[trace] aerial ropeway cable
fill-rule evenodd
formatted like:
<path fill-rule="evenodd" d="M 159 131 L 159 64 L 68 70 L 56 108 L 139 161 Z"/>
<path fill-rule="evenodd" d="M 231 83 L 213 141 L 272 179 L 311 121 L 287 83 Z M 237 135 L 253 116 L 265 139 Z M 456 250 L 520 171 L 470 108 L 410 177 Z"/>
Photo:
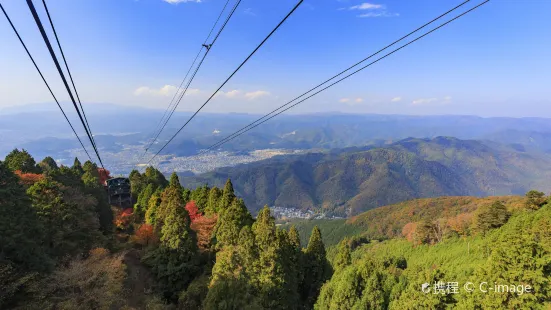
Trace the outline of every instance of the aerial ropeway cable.
<path fill-rule="evenodd" d="M 52 19 L 48 8 L 46 2 L 46 0 L 42 0 L 43 5 L 48 17 L 49 22 L 52 28 L 54 35 L 64 63 L 77 99 L 85 121 L 87 127 L 89 131 L 92 135 L 92 142 L 95 148 L 96 146 L 96 142 L 88 121 L 81 101 L 70 70 L 64 53 Z"/>
<path fill-rule="evenodd" d="M 483 2 L 463 13 L 403 45 L 389 53 L 366 65 L 307 97 L 293 104 L 292 103 L 300 99 L 347 72 L 401 41 L 436 21 L 452 12 L 471 1 L 472 0 L 467 0 L 450 10 L 413 31 L 401 38 L 350 67 L 344 70 L 327 80 L 319 84 L 313 88 L 276 109 L 260 118 L 223 139 L 199 153 L 202 154 L 219 147 L 224 144 L 236 138 L 275 117 L 316 95 L 352 76 L 372 65 L 402 49 L 456 20 L 465 15 L 471 12 L 490 1 L 491 0 L 487 0 Z"/>
<path fill-rule="evenodd" d="M 242 0 L 238 0 L 230 12 L 222 26 L 211 43 L 207 44 L 213 32 L 220 20 L 228 5 L 230 0 L 227 0 L 223 8 L 205 40 L 177 90 L 156 129 L 154 132 L 154 137 L 149 143 L 141 157 L 139 158 L 138 163 L 140 163 L 143 158 L 154 143 L 155 143 L 173 115 L 176 109 L 185 95 L 195 77 L 213 46 L 235 12 Z M 183 90 L 180 92 L 184 83 L 187 79 L 196 62 L 204 49 L 206 49 L 206 51 Z M 169 110 L 171 111 L 166 119 L 165 118 Z"/>
<path fill-rule="evenodd" d="M 298 8 L 305 0 L 300 0 L 293 8 L 279 23 L 264 39 L 249 55 L 233 72 L 221 85 L 199 108 L 164 145 L 148 162 L 148 164 L 152 162 L 154 158 L 160 154 L 161 151 L 165 149 L 167 145 L 171 143 L 176 136 L 186 127 L 189 123 L 213 98 L 229 81 L 252 57 L 266 42 L 285 22 Z"/>
<path fill-rule="evenodd" d="M 37 65 L 26 45 L 19 34 L 19 33 L 15 27 L 1 3 L 0 4 L 0 8 L 8 21 L 11 27 L 15 33 L 26 52 L 33 64 L 46 86 L 63 115 L 80 144 L 88 157 L 90 161 L 92 161 L 91 157 L 84 145 L 67 116 L 53 92 L 41 71 Z"/>
<path fill-rule="evenodd" d="M 81 113 L 76 103 L 75 99 L 69 86 L 66 78 L 57 58 L 47 35 L 41 21 L 33 4 L 32 0 L 26 0 L 27 3 L 39 30 L 53 60 L 55 64 L 59 74 L 63 82 L 71 100 L 76 111 L 88 137 L 91 143 L 97 157 L 103 169 L 105 169 L 103 163 L 96 146 L 93 141 L 93 137 L 88 129 Z"/>

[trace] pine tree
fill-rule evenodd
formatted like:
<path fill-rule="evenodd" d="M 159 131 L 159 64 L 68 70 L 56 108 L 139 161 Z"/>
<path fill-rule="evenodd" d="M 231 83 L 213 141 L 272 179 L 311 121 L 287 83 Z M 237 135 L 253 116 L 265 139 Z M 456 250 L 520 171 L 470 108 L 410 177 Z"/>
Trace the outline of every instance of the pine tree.
<path fill-rule="evenodd" d="M 81 163 L 77 157 L 75 157 L 74 163 L 72 167 L 71 167 L 80 178 L 84 173 L 84 170 L 81 164 Z"/>
<path fill-rule="evenodd" d="M 499 201 L 495 201 L 492 205 L 488 205 L 480 207 L 475 215 L 475 223 L 477 231 L 483 234 L 492 229 L 498 228 L 504 225 L 509 220 L 510 214 L 507 209 L 505 205 Z"/>
<path fill-rule="evenodd" d="M 142 191 L 138 197 L 138 201 L 134 207 L 134 212 L 139 218 L 143 218 L 145 215 L 149 206 L 149 202 L 152 196 L 156 189 L 155 189 L 153 184 L 148 184 L 146 188 Z"/>
<path fill-rule="evenodd" d="M 293 246 L 297 251 L 301 251 L 302 249 L 299 233 L 295 226 L 293 225 L 292 225 L 289 231 L 289 237 L 290 241 Z"/>
<path fill-rule="evenodd" d="M 46 178 L 36 183 L 27 190 L 27 194 L 31 197 L 33 206 L 45 230 L 46 244 L 48 244 L 52 255 L 59 258 L 65 257 L 87 252 L 101 240 L 100 225 L 96 209 L 97 200 L 90 195 L 83 193 L 81 189 L 65 187 L 61 184 L 50 179 Z"/>
<path fill-rule="evenodd" d="M 144 176 L 141 175 L 139 171 L 133 169 L 129 175 L 129 178 L 131 186 L 131 193 L 133 201 L 137 202 L 138 197 L 141 192 L 146 185 L 144 180 Z"/>
<path fill-rule="evenodd" d="M 145 172 L 143 175 L 144 182 L 148 184 L 151 183 L 155 185 L 158 187 L 163 188 L 167 186 L 169 182 L 168 182 L 163 174 L 158 170 L 150 166 L 146 168 Z"/>
<path fill-rule="evenodd" d="M 293 250 L 291 256 L 293 266 L 294 264 L 297 281 L 297 286 L 302 282 L 304 277 L 303 270 L 302 266 L 303 266 L 304 255 L 301 244 L 300 240 L 300 236 L 298 231 L 294 225 L 292 225 L 289 231 L 288 236 L 290 245 Z"/>
<path fill-rule="evenodd" d="M 266 205 L 258 215 L 256 221 L 253 225 L 252 229 L 255 236 L 255 242 L 258 249 L 258 257 L 254 282 L 258 290 L 262 305 L 268 309 L 292 309 L 298 301 L 296 277 L 291 276 L 293 269 L 291 260 L 289 259 L 292 252 L 292 247 L 286 232 L 276 230 L 275 219 L 271 214 L 269 209 Z"/>
<path fill-rule="evenodd" d="M 36 164 L 34 159 L 27 151 L 23 149 L 20 151 L 16 148 L 5 157 L 5 164 L 10 170 L 15 171 L 19 171 L 23 173 L 41 173 L 40 168 Z"/>
<path fill-rule="evenodd" d="M 171 175 L 169 183 L 169 186 L 174 187 L 182 188 L 180 181 L 179 180 L 178 174 L 177 176 L 176 172 L 173 172 Z"/>
<path fill-rule="evenodd" d="M 218 206 L 220 205 L 221 195 L 222 197 L 222 192 L 219 188 L 215 187 L 213 187 L 210 191 L 208 196 L 208 200 L 205 212 L 207 215 L 211 215 L 218 212 Z"/>
<path fill-rule="evenodd" d="M 348 238 L 345 238 L 339 243 L 337 255 L 335 257 L 333 266 L 336 272 L 343 269 L 351 264 L 351 253 Z"/>
<path fill-rule="evenodd" d="M 258 255 L 253 233 L 250 226 L 244 226 L 239 233 L 239 245 L 230 245 L 223 247 L 220 251 L 216 253 L 216 259 L 212 271 L 212 275 L 208 293 L 204 303 L 204 309 L 262 309 L 253 284 L 257 269 L 256 264 Z"/>
<path fill-rule="evenodd" d="M 46 172 L 47 171 L 49 171 L 59 169 L 59 168 L 56 162 L 52 157 L 48 156 L 49 157 L 46 157 L 38 164 L 41 169 Z"/>
<path fill-rule="evenodd" d="M 217 212 L 220 213 L 227 209 L 231 204 L 235 198 L 234 190 L 233 185 L 230 179 L 228 179 L 225 185 L 221 199 L 218 208 Z"/>
<path fill-rule="evenodd" d="M 0 161 L 0 260 L 6 260 L 27 270 L 43 270 L 49 268 L 49 260 L 45 254 L 44 248 L 41 243 L 44 233 L 44 229 L 39 221 L 35 211 L 31 206 L 31 202 L 26 195 L 25 190 L 19 183 L 16 175 L 8 168 L 6 164 Z"/>
<path fill-rule="evenodd" d="M 542 207 L 546 202 L 546 198 L 544 193 L 534 190 L 530 191 L 526 193 L 526 198 L 525 205 L 527 209 L 536 210 Z"/>
<path fill-rule="evenodd" d="M 157 210 L 160 205 L 162 201 L 161 200 L 162 191 L 158 188 L 157 190 L 151 197 L 148 202 L 148 205 L 147 210 L 145 216 L 145 220 L 147 224 L 151 225 L 155 225 L 157 221 L 157 217 L 156 216 Z"/>
<path fill-rule="evenodd" d="M 210 189 L 206 183 L 204 186 L 201 186 L 192 191 L 189 199 L 195 201 L 196 204 L 198 208 L 201 212 L 205 212 L 206 207 L 207 208 L 210 190 Z"/>
<path fill-rule="evenodd" d="M 96 199 L 96 211 L 99 217 L 100 227 L 105 234 L 111 233 L 113 229 L 113 213 L 110 206 L 107 194 L 101 183 L 99 173 L 96 166 L 87 160 L 84 166 L 85 173 L 83 174 L 82 179 L 84 186 L 84 192 L 92 196 Z"/>
<path fill-rule="evenodd" d="M 82 167 L 84 171 L 84 172 L 88 172 L 99 178 L 98 166 L 94 163 L 88 160 L 87 160 Z"/>
<path fill-rule="evenodd" d="M 304 279 L 300 286 L 301 296 L 304 306 L 311 309 L 319 295 L 320 289 L 324 282 L 330 278 L 332 272 L 329 264 L 326 258 L 326 253 L 319 228 L 316 225 L 313 229 L 308 245 L 305 251 L 304 268 Z"/>
<path fill-rule="evenodd" d="M 183 290 L 192 280 L 198 271 L 198 255 L 196 238 L 194 233 L 190 227 L 190 218 L 184 206 L 185 204 L 179 192 L 170 187 L 165 192 L 165 196 L 167 207 L 167 213 L 162 226 L 160 238 L 161 243 L 158 249 L 148 255 L 144 260 L 151 265 L 154 272 L 165 288 L 166 293 L 171 297 L 175 297 L 173 294 Z"/>
<path fill-rule="evenodd" d="M 239 243 L 239 234 L 242 228 L 245 226 L 251 225 L 253 221 L 252 217 L 245 205 L 242 199 L 238 199 L 236 198 L 228 209 L 221 214 L 218 220 L 215 230 L 216 248 L 220 249 L 225 246 L 236 245 Z"/>

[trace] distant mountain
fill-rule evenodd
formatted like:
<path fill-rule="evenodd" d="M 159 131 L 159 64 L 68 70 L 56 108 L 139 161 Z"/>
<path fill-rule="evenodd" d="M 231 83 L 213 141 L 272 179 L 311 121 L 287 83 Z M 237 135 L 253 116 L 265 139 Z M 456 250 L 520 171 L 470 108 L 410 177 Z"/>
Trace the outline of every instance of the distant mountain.
<path fill-rule="evenodd" d="M 507 145 L 520 151 L 524 149 L 548 152 L 551 139 L 551 120 L 543 118 L 485 118 L 473 116 L 420 116 L 324 113 L 303 115 L 282 115 L 221 146 L 220 150 L 234 152 L 247 152 L 260 149 L 274 148 L 291 149 L 328 149 L 387 145 L 408 137 L 431 138 L 439 136 L 452 136 L 461 139 L 491 140 Z M 72 133 L 55 104 L 41 104 L 2 109 L 0 113 L 0 152 L 5 153 L 16 147 L 48 143 L 40 140 L 53 138 L 75 140 Z M 147 109 L 139 107 L 92 103 L 84 105 L 92 131 L 96 135 L 134 134 L 128 142 L 132 144 L 142 144 L 149 139 L 164 113 L 164 109 Z M 223 114 L 201 113 L 163 150 L 162 154 L 173 154 L 177 156 L 194 155 L 257 119 L 261 115 L 243 114 Z M 176 112 L 159 138 L 159 147 L 171 137 L 189 118 L 191 112 Z M 79 134 L 83 135 L 82 127 L 71 105 L 67 103 L 62 103 Z M 49 155 L 64 151 L 62 144 L 56 144 L 60 149 L 53 150 Z M 100 149 L 106 144 L 98 143 Z"/>
<path fill-rule="evenodd" d="M 551 157 L 544 154 L 521 152 L 512 149 L 493 147 L 479 141 L 442 137 L 431 139 L 406 139 L 385 147 L 373 148 L 366 151 L 322 154 L 318 153 L 276 158 L 231 168 L 223 168 L 195 177 L 182 178 L 184 184 L 191 187 L 206 183 L 221 186 L 227 178 L 231 178 L 238 195 L 243 197 L 247 205 L 254 211 L 265 205 L 304 209 L 318 210 L 339 215 L 354 215 L 370 209 L 416 198 L 447 196 L 522 195 L 530 189 L 551 191 Z"/>

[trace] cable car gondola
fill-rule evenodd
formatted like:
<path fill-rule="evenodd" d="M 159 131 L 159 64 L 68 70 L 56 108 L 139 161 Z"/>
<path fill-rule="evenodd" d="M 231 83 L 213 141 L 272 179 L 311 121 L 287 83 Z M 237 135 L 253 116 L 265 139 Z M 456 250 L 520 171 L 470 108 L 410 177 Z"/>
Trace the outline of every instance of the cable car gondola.
<path fill-rule="evenodd" d="M 108 192 L 108 196 L 110 205 L 117 205 L 121 208 L 132 208 L 132 202 L 130 181 L 128 178 L 120 177 L 115 178 L 111 178 L 106 181 L 106 188 Z"/>

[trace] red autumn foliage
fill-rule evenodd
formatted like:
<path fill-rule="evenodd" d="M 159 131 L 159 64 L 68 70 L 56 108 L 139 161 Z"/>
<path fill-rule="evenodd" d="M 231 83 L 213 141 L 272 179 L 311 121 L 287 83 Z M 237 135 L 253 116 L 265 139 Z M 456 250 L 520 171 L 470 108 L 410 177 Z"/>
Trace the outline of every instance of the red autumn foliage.
<path fill-rule="evenodd" d="M 410 222 L 405 225 L 402 230 L 402 234 L 408 241 L 413 242 L 415 238 L 415 233 L 417 226 L 417 224 L 416 223 L 412 223 Z"/>
<path fill-rule="evenodd" d="M 27 173 L 22 173 L 22 172 L 18 170 L 14 172 L 20 179 L 20 183 L 26 186 L 31 186 L 35 183 L 43 179 L 45 177 L 41 174 Z"/>
<path fill-rule="evenodd" d="M 217 221 L 217 216 L 215 215 L 212 217 L 201 216 L 194 221 L 191 225 L 191 229 L 195 231 L 197 236 L 197 243 L 198 247 L 202 252 L 206 251 L 210 249 L 212 233 L 216 225 Z"/>
<path fill-rule="evenodd" d="M 114 222 L 116 227 L 119 229 L 123 230 L 127 229 L 130 225 L 132 221 L 133 217 L 133 210 L 132 208 L 128 208 L 124 210 L 119 212 L 118 213 L 115 218 Z"/>
<path fill-rule="evenodd" d="M 101 185 L 105 185 L 107 180 L 111 178 L 110 173 L 107 169 L 99 168 L 98 167 L 99 176 Z"/>
<path fill-rule="evenodd" d="M 460 213 L 462 214 L 458 214 L 456 217 L 450 218 L 449 217 L 447 224 L 452 230 L 456 232 L 460 235 L 464 236 L 468 234 L 469 228 L 472 224 L 473 220 L 473 213 Z"/>
<path fill-rule="evenodd" d="M 200 213 L 196 204 L 195 201 L 191 201 L 187 203 L 185 207 L 188 212 L 192 223 L 196 222 L 196 221 L 202 217 L 202 214 Z"/>
<path fill-rule="evenodd" d="M 141 245 L 143 246 L 147 246 L 152 244 L 157 243 L 158 239 L 153 226 L 148 224 L 143 224 L 139 226 L 139 227 L 136 231 L 133 239 L 136 243 Z"/>

